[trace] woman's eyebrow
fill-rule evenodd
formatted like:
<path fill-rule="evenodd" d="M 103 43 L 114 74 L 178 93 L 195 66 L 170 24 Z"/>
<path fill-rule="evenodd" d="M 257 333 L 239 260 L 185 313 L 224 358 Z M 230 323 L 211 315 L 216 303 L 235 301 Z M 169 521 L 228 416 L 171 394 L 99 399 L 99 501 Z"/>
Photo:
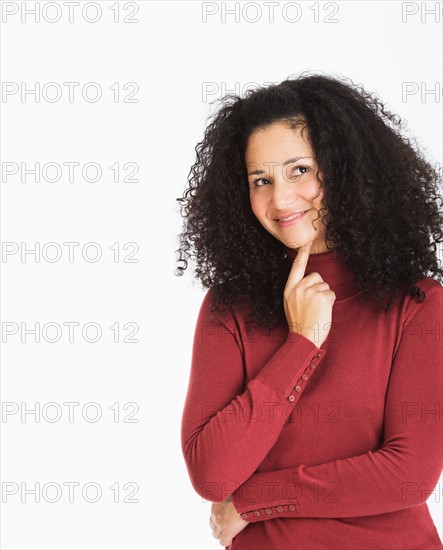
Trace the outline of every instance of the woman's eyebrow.
<path fill-rule="evenodd" d="M 301 159 L 305 159 L 308 158 L 312 159 L 312 157 L 308 156 L 300 156 L 288 159 L 282 163 L 281 162 L 281 166 L 286 166 L 289 164 L 296 162 Z M 258 169 L 258 170 L 253 171 L 248 173 L 248 176 L 264 174 L 267 172 Z"/>

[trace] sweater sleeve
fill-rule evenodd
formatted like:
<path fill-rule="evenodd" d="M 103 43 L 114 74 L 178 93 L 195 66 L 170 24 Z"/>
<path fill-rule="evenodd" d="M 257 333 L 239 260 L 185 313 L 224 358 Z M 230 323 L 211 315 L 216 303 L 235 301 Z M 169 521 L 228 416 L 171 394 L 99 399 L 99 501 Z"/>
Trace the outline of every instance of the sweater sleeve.
<path fill-rule="evenodd" d="M 320 363 L 326 351 L 301 335 L 289 332 L 284 342 L 263 366 L 256 376 L 245 385 L 244 357 L 242 339 L 231 311 L 227 321 L 217 318 L 220 324 L 212 319 L 210 311 L 212 294 L 211 288 L 205 295 L 198 315 L 194 336 L 190 374 L 181 423 L 181 446 L 189 476 L 195 491 L 205 499 L 214 502 L 222 502 L 252 475 L 274 445 L 285 423 L 310 380 L 315 369 Z"/>
<path fill-rule="evenodd" d="M 443 287 L 439 284 L 426 292 L 426 299 L 421 303 L 415 302 L 406 314 L 400 341 L 393 359 L 386 397 L 384 421 L 384 442 L 380 449 L 356 456 L 315 465 L 297 464 L 290 468 L 254 474 L 232 494 L 232 501 L 236 510 L 250 523 L 281 517 L 306 517 L 339 518 L 376 515 L 395 511 L 422 504 L 429 498 L 437 484 L 442 470 L 442 407 L 443 396 L 442 373 L 442 335 Z"/>

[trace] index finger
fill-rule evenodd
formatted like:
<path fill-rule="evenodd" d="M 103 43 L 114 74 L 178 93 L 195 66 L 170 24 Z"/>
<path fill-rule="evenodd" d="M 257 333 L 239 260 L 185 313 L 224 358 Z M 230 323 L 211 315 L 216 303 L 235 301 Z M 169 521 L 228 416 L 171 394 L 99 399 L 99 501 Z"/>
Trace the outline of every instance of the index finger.
<path fill-rule="evenodd" d="M 312 244 L 312 242 L 299 248 L 297 253 L 294 259 L 287 281 L 286 286 L 292 286 L 296 284 L 302 280 L 304 276 Z"/>

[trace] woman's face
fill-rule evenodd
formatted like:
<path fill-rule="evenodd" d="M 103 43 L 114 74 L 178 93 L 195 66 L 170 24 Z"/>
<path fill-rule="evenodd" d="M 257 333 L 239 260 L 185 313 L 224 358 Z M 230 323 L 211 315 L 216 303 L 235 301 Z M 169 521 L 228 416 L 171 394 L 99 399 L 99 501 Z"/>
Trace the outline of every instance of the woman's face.
<path fill-rule="evenodd" d="M 300 128 L 292 129 L 281 123 L 274 123 L 252 133 L 248 139 L 245 155 L 251 206 L 253 212 L 263 227 L 277 239 L 289 247 L 294 249 L 312 242 L 311 255 L 327 251 L 325 240 L 326 227 L 319 218 L 315 223 L 316 231 L 311 221 L 318 219 L 324 193 L 320 187 L 320 182 L 316 177 L 317 166 L 311 146 L 302 134 Z M 304 211 L 308 211 L 297 220 L 280 223 L 276 219 L 287 218 L 293 214 Z M 323 177 L 320 171 L 319 177 Z"/>

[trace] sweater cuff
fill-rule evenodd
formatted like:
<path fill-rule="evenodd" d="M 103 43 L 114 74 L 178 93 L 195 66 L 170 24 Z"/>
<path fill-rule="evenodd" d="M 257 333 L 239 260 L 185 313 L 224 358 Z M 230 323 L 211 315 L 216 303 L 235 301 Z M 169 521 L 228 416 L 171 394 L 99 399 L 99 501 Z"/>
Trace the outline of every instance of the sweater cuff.
<path fill-rule="evenodd" d="M 321 360 L 326 352 L 325 348 L 318 348 L 313 342 L 302 335 L 297 333 L 289 332 L 286 341 L 260 371 L 255 378 L 270 388 L 282 399 L 292 403 L 297 399 L 305 384 L 312 374 L 315 368 Z"/>

